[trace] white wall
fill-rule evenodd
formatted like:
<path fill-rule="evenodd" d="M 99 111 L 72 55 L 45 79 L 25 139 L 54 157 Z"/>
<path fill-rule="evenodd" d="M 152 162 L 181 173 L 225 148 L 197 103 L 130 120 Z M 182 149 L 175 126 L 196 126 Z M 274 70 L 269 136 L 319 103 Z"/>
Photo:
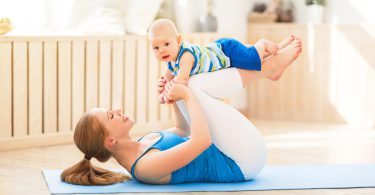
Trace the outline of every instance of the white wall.
<path fill-rule="evenodd" d="M 364 23 L 375 24 L 375 0 L 327 0 L 327 7 L 325 20 L 329 23 L 340 24 L 360 24 Z"/>
<path fill-rule="evenodd" d="M 215 0 L 214 14 L 217 18 L 218 22 L 218 33 L 222 33 L 231 35 L 242 40 L 246 40 L 247 22 L 247 15 L 253 4 L 253 1 L 245 0 L 235 0 L 231 1 L 227 0 Z M 178 28 L 181 33 L 185 33 L 196 32 L 198 28 L 199 17 L 205 13 L 205 1 L 201 0 L 175 0 L 176 8 L 176 21 Z"/>
<path fill-rule="evenodd" d="M 215 13 L 218 19 L 218 33 L 230 34 L 243 41 L 247 40 L 246 36 L 247 30 L 247 16 L 249 12 L 253 7 L 254 1 L 244 0 L 216 0 L 216 8 Z"/>
<path fill-rule="evenodd" d="M 370 24 L 375 24 L 375 0 L 326 0 L 325 13 L 324 22 L 336 24 L 361 24 L 365 23 Z M 246 40 L 247 14 L 252 9 L 254 2 L 262 2 L 269 3 L 271 0 L 216 0 L 216 14 L 218 18 L 219 33 L 223 33 L 237 35 L 241 40 Z M 305 0 L 291 0 L 295 7 L 295 21 L 298 23 L 306 23 L 307 21 Z"/>
<path fill-rule="evenodd" d="M 199 17 L 202 12 L 204 12 L 204 8 L 205 4 L 204 1 L 200 0 L 174 0 L 175 8 L 175 18 L 177 27 L 180 33 L 184 33 L 184 34 L 188 33 L 195 32 L 198 30 L 198 23 Z"/>
<path fill-rule="evenodd" d="M 324 23 L 341 24 L 361 24 L 365 23 L 370 24 L 375 24 L 375 0 L 326 0 Z M 296 8 L 295 13 L 296 18 L 296 22 L 303 23 L 307 22 L 305 0 L 292 0 Z"/>

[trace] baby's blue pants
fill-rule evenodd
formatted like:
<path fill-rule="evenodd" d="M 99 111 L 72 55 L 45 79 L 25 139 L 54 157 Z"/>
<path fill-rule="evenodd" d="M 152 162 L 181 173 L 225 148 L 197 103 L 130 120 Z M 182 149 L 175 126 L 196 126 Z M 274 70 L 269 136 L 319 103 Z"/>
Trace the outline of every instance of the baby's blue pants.
<path fill-rule="evenodd" d="M 236 40 L 231 38 L 222 38 L 215 41 L 215 42 L 220 44 L 223 52 L 230 59 L 231 67 L 234 67 L 242 69 L 251 70 L 255 70 L 260 71 L 261 69 L 261 60 L 257 51 L 254 46 L 248 47 Z"/>

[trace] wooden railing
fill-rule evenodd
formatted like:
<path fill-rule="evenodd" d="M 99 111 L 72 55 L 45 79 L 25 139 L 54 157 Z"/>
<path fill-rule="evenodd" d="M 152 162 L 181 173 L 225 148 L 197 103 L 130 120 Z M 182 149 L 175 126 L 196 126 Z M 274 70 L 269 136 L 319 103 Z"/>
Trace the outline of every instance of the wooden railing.
<path fill-rule="evenodd" d="M 74 128 L 82 113 L 94 107 L 117 108 L 122 108 L 125 113 L 133 117 L 136 121 L 135 134 L 142 134 L 153 129 L 163 128 L 170 124 L 173 120 L 172 110 L 170 106 L 160 105 L 157 100 L 156 83 L 157 79 L 160 75 L 162 64 L 157 62 L 145 37 L 138 36 L 52 37 L 6 37 L 0 37 L 0 151 L 11 149 L 71 142 Z M 184 38 L 194 43 L 204 44 L 212 41 L 219 36 L 215 34 L 192 34 Z"/>

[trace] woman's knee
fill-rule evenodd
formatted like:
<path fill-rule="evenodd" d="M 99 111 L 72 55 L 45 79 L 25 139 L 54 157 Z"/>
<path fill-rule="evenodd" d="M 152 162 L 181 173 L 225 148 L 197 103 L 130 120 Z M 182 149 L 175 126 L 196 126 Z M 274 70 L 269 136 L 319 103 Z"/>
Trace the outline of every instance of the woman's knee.
<path fill-rule="evenodd" d="M 217 99 L 223 99 L 228 98 L 232 96 L 242 90 L 243 86 L 241 76 L 238 71 L 234 68 L 230 68 L 228 69 L 223 69 L 218 71 L 196 75 L 190 78 L 189 83 L 189 88 L 196 88 L 203 91 L 210 96 Z"/>

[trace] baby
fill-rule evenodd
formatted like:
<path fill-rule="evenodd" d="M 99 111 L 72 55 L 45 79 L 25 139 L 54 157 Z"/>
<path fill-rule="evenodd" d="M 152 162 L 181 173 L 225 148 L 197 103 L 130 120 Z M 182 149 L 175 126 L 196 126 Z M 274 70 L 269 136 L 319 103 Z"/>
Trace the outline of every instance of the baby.
<path fill-rule="evenodd" d="M 187 84 L 190 76 L 201 73 L 210 72 L 225 68 L 232 67 L 249 70 L 261 70 L 261 59 L 269 55 L 274 55 L 278 50 L 278 45 L 268 40 L 262 39 L 258 41 L 252 46 L 248 47 L 235 39 L 227 38 L 221 38 L 206 46 L 202 46 L 191 44 L 181 39 L 181 35 L 179 34 L 175 25 L 172 21 L 165 19 L 159 19 L 152 23 L 148 31 L 148 38 L 152 46 L 155 55 L 158 60 L 161 61 L 167 62 L 167 66 L 161 78 L 167 81 L 173 80 L 178 83 Z M 169 101 L 161 90 L 158 98 L 161 104 Z"/>

